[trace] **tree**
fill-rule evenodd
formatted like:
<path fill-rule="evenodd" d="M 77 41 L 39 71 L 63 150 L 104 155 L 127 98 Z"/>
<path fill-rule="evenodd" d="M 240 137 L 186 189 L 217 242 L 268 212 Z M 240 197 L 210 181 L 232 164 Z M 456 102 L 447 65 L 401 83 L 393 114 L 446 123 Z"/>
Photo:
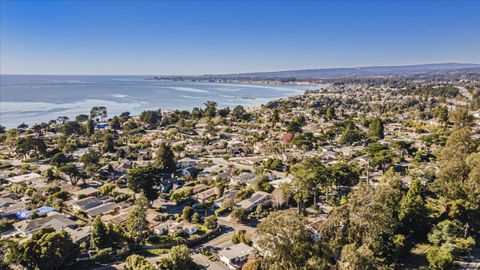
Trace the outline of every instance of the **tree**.
<path fill-rule="evenodd" d="M 402 224 L 402 226 L 406 233 L 410 233 L 416 231 L 422 232 L 425 226 L 426 221 L 428 212 L 423 196 L 423 188 L 419 180 L 414 180 L 411 184 L 409 189 L 405 196 L 403 197 L 400 205 L 399 216 L 399 220 Z"/>
<path fill-rule="evenodd" d="M 136 200 L 135 205 L 133 210 L 129 216 L 125 224 L 126 234 L 131 242 L 133 247 L 136 248 L 147 238 L 149 234 L 148 225 L 146 218 L 147 202 L 145 196 L 141 196 Z"/>
<path fill-rule="evenodd" d="M 75 164 L 70 163 L 57 168 L 59 169 L 58 170 L 65 174 L 70 178 L 70 182 L 74 185 L 76 185 L 78 181 L 80 176 L 80 172 L 76 166 L 75 165 Z"/>
<path fill-rule="evenodd" d="M 229 115 L 230 113 L 230 108 L 228 107 L 224 108 L 218 110 L 218 115 L 222 117 L 225 117 Z"/>
<path fill-rule="evenodd" d="M 100 216 L 97 216 L 92 223 L 90 242 L 93 248 L 99 250 L 107 248 L 118 249 L 123 248 L 125 242 L 124 238 L 120 229 L 115 227 L 110 223 L 105 224 L 101 220 Z"/>
<path fill-rule="evenodd" d="M 146 198 L 150 201 L 152 201 L 158 198 L 158 192 L 156 186 L 160 185 L 162 178 L 162 170 L 158 167 L 151 165 L 147 166 L 133 169 L 129 172 L 127 179 L 127 184 L 130 189 L 138 193 L 143 192 Z"/>
<path fill-rule="evenodd" d="M 431 188 L 439 194 L 452 200 L 461 199 L 466 199 L 475 204 L 480 203 L 480 153 L 476 152 L 480 143 L 472 138 L 472 132 L 469 127 L 458 129 L 451 133 L 447 141 L 446 145 L 442 150 L 439 156 L 440 164 L 440 171 Z"/>
<path fill-rule="evenodd" d="M 75 121 L 68 121 L 61 126 L 61 130 L 64 134 L 65 136 L 69 136 L 73 134 L 81 135 L 83 132 L 82 126 L 77 122 Z"/>
<path fill-rule="evenodd" d="M 372 265 L 376 269 L 393 261 L 398 242 L 397 231 L 399 225 L 398 216 L 398 206 L 400 202 L 402 193 L 398 186 L 398 182 L 391 179 L 385 179 L 381 185 L 377 188 L 365 183 L 359 184 L 356 189 L 349 194 L 345 204 L 335 207 L 326 222 L 322 223 L 319 233 L 321 242 L 327 243 L 327 244 L 336 257 L 342 257 L 350 262 L 356 261 L 360 262 L 364 265 Z M 351 252 L 357 248 L 360 252 Z"/>
<path fill-rule="evenodd" d="M 156 270 L 157 268 L 152 264 L 146 260 L 143 256 L 135 254 L 128 256 L 126 260 L 126 266 L 125 266 L 127 270 Z"/>
<path fill-rule="evenodd" d="M 196 224 L 200 224 L 201 222 L 201 218 L 199 214 L 197 213 L 199 212 L 194 212 L 191 218 L 191 222 Z"/>
<path fill-rule="evenodd" d="M 206 127 L 206 133 L 211 135 L 214 136 L 216 135 L 216 126 L 213 121 L 211 121 L 209 120 Z"/>
<path fill-rule="evenodd" d="M 52 157 L 50 161 L 50 165 L 57 167 L 63 166 L 69 162 L 69 159 L 62 153 L 57 153 Z"/>
<path fill-rule="evenodd" d="M 342 250 L 342 251 L 339 263 L 340 269 L 345 270 L 354 270 L 359 269 L 372 270 L 377 269 L 373 263 L 375 259 L 371 250 L 367 246 L 363 245 L 358 247 L 354 244 L 347 244 Z"/>
<path fill-rule="evenodd" d="M 158 167 L 162 168 L 165 173 L 169 173 L 170 174 L 175 173 L 176 169 L 176 163 L 174 158 L 174 154 L 170 146 L 162 142 L 156 152 L 156 163 Z"/>
<path fill-rule="evenodd" d="M 428 259 L 430 269 L 437 269 L 439 270 L 448 269 L 452 266 L 454 259 L 454 258 L 450 251 L 446 249 L 437 247 L 434 247 L 427 251 L 427 261 Z"/>
<path fill-rule="evenodd" d="M 77 245 L 73 243 L 68 233 L 64 231 L 56 232 L 52 229 L 41 229 L 33 234 L 32 236 L 21 243 L 10 247 L 7 255 L 7 259 L 10 263 L 19 264 L 29 269 L 37 269 L 41 270 L 54 269 L 64 269 L 68 263 L 74 262 L 79 250 Z"/>
<path fill-rule="evenodd" d="M 217 103 L 213 101 L 207 101 L 205 104 L 206 107 L 204 111 L 204 116 L 210 118 L 212 118 L 216 116 L 217 110 Z"/>
<path fill-rule="evenodd" d="M 170 197 L 170 199 L 178 204 L 185 201 L 189 200 L 191 198 L 192 192 L 191 190 L 175 190 Z"/>
<path fill-rule="evenodd" d="M 246 112 L 243 106 L 239 105 L 233 109 L 232 114 L 233 117 L 238 120 L 243 120 L 246 113 Z"/>
<path fill-rule="evenodd" d="M 114 192 L 117 186 L 114 184 L 105 184 L 99 188 L 99 194 L 105 196 L 113 196 L 114 194 Z"/>
<path fill-rule="evenodd" d="M 283 164 L 281 160 L 282 159 L 280 159 L 276 157 L 271 157 L 269 158 L 263 162 L 263 166 L 268 169 L 272 170 L 276 170 L 279 171 L 283 168 Z"/>
<path fill-rule="evenodd" d="M 388 145 L 384 144 L 376 143 L 372 143 L 374 144 L 370 144 L 366 149 L 367 154 L 368 153 L 371 158 L 371 164 L 374 168 L 378 166 L 381 168 L 384 174 L 386 170 L 388 165 L 392 163 L 395 156 L 395 155 Z"/>
<path fill-rule="evenodd" d="M 183 219 L 187 221 L 191 221 L 192 216 L 194 212 L 194 210 L 189 206 L 187 206 L 183 208 L 182 213 L 182 219 Z"/>
<path fill-rule="evenodd" d="M 384 127 L 383 122 L 381 119 L 377 117 L 370 123 L 369 128 L 369 137 L 375 140 L 383 139 L 384 137 Z"/>
<path fill-rule="evenodd" d="M 211 215 L 207 217 L 206 217 L 204 221 L 204 225 L 209 229 L 214 229 L 218 227 L 218 220 L 216 216 L 215 215 Z"/>
<path fill-rule="evenodd" d="M 186 245 L 179 245 L 177 246 L 173 246 L 170 250 L 168 258 L 168 261 L 170 266 L 169 270 L 177 270 L 192 269 L 194 266 L 193 259 L 192 261 L 190 250 Z"/>
<path fill-rule="evenodd" d="M 448 110 L 446 106 L 439 106 L 435 111 L 435 117 L 437 118 L 438 122 L 442 124 L 446 127 L 447 127 L 449 121 L 449 117 Z"/>
<path fill-rule="evenodd" d="M 75 118 L 75 121 L 78 122 L 84 122 L 88 120 L 89 118 L 89 116 L 84 114 L 79 114 L 81 115 L 77 115 Z"/>
<path fill-rule="evenodd" d="M 269 182 L 268 178 L 264 176 L 259 176 L 252 184 L 252 188 L 256 191 L 272 192 L 274 188 Z"/>
<path fill-rule="evenodd" d="M 450 119 L 456 127 L 460 127 L 459 128 L 471 126 L 473 122 L 473 116 L 469 114 L 469 112 L 467 108 L 458 106 L 460 107 L 457 107 L 452 111 L 450 115 Z"/>
<path fill-rule="evenodd" d="M 292 211 L 286 211 L 284 212 L 272 212 L 258 227 L 256 233 L 256 243 L 264 255 L 262 262 L 264 269 L 303 269 L 307 262 L 313 258 L 317 258 L 319 266 L 324 265 L 319 269 L 327 269 L 326 257 L 327 253 L 317 248 L 321 245 L 315 245 L 311 236 L 311 232 L 307 229 L 307 221 L 300 215 Z"/>
<path fill-rule="evenodd" d="M 321 158 L 316 157 L 310 157 L 303 161 L 292 166 L 291 170 L 293 177 L 292 184 L 294 191 L 294 197 L 298 204 L 300 212 L 302 209 L 304 204 L 313 196 L 315 205 L 319 191 L 323 191 L 328 195 L 328 189 L 332 179 L 330 170 L 322 164 Z"/>
<path fill-rule="evenodd" d="M 247 217 L 247 213 L 245 209 L 243 208 L 236 208 L 232 211 L 231 215 L 231 219 L 235 222 L 241 223 L 242 222 L 246 221 Z"/>
<path fill-rule="evenodd" d="M 361 131 L 350 121 L 348 121 L 348 122 L 338 141 L 341 144 L 346 144 L 350 145 L 363 139 L 364 135 L 362 131 Z"/>
<path fill-rule="evenodd" d="M 336 117 L 335 111 L 335 107 L 332 105 L 333 106 L 329 106 L 326 111 L 325 117 L 328 119 L 335 119 Z"/>
<path fill-rule="evenodd" d="M 261 270 L 261 261 L 257 259 L 250 259 L 242 266 L 242 270 Z"/>
<path fill-rule="evenodd" d="M 273 125 L 274 125 L 280 121 L 279 111 L 276 109 L 274 109 L 271 114 L 269 120 Z"/>
<path fill-rule="evenodd" d="M 203 112 L 200 108 L 196 107 L 195 106 L 192 110 L 191 114 L 194 119 L 200 119 L 202 117 L 203 113 Z"/>
<path fill-rule="evenodd" d="M 272 205 L 277 209 L 282 207 L 287 204 L 290 198 L 291 194 L 291 187 L 288 183 L 284 183 L 280 185 L 280 187 L 274 190 L 273 191 L 271 195 Z"/>
<path fill-rule="evenodd" d="M 84 165 L 85 169 L 92 173 L 93 174 L 96 170 L 98 166 L 98 162 L 100 158 L 100 156 L 96 151 L 91 148 L 85 153 L 85 154 L 80 157 L 80 163 L 81 161 Z"/>
<path fill-rule="evenodd" d="M 93 120 L 92 119 L 88 119 L 86 123 L 85 124 L 87 136 L 88 135 L 90 136 L 94 134 L 95 130 L 95 124 Z"/>
<path fill-rule="evenodd" d="M 471 237 L 467 237 L 464 233 L 464 227 L 459 220 L 445 220 L 440 222 L 433 227 L 431 231 L 428 235 L 428 240 L 436 246 L 449 251 L 453 254 L 464 254 L 470 251 L 475 245 L 475 240 Z"/>
<path fill-rule="evenodd" d="M 21 137 L 23 138 L 19 138 L 16 144 L 16 150 L 17 152 L 22 154 L 25 156 L 32 151 L 33 151 L 36 157 L 43 156 L 45 156 L 47 152 L 47 147 L 45 143 L 42 138 L 26 137 Z"/>
<path fill-rule="evenodd" d="M 115 151 L 114 139 L 115 139 L 114 135 L 110 133 L 108 133 L 104 135 L 103 139 L 104 143 L 103 142 L 102 149 L 103 153 L 114 153 Z"/>
<path fill-rule="evenodd" d="M 245 237 L 246 231 L 247 230 L 239 230 L 239 231 L 234 233 L 231 238 L 232 243 L 234 244 L 243 243 L 247 243 L 246 236 Z"/>
<path fill-rule="evenodd" d="M 162 118 L 161 111 L 159 110 L 157 111 L 143 111 L 140 115 L 140 120 L 144 122 L 151 128 L 156 128 L 160 123 Z"/>
<path fill-rule="evenodd" d="M 121 125 L 119 117 L 115 116 L 111 119 L 111 120 L 109 124 L 111 128 L 117 130 L 121 129 Z"/>
<path fill-rule="evenodd" d="M 91 108 L 90 115 L 91 119 L 93 119 L 98 122 L 100 121 L 104 121 L 107 117 L 107 108 L 103 106 L 96 106 Z"/>

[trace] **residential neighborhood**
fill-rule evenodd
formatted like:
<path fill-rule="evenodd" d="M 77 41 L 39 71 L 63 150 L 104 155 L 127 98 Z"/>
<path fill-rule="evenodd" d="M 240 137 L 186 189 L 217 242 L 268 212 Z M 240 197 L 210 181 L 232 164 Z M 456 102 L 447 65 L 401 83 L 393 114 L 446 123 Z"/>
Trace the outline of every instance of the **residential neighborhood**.
<path fill-rule="evenodd" d="M 124 268 L 133 263 L 164 269 L 332 269 L 377 269 L 394 266 L 416 267 L 438 264 L 437 259 L 453 265 L 468 262 L 479 236 L 479 208 L 478 147 L 480 136 L 479 81 L 455 78 L 442 80 L 368 81 L 359 80 L 330 82 L 326 87 L 314 88 L 296 96 L 274 100 L 258 107 L 219 108 L 215 102 L 206 102 L 204 108 L 195 108 L 191 111 L 145 111 L 136 117 L 126 112 L 108 119 L 106 107 L 94 107 L 89 114 L 70 119 L 63 117 L 29 127 L 25 125 L 2 131 L 0 151 L 0 212 L 1 260 L 28 269 L 55 269 L 12 254 L 28 254 L 28 245 L 46 245 L 62 254 L 48 259 L 55 264 L 86 269 Z M 447 258 L 431 254 L 448 250 L 437 237 L 454 237 Z M 464 170 L 464 186 L 457 187 L 451 171 Z M 457 230 L 457 234 L 438 236 L 443 226 Z M 362 258 L 363 266 L 347 267 L 357 255 Z M 474 94 L 467 97 L 458 91 L 461 86 Z M 374 236 L 360 234 L 362 230 L 374 232 Z M 59 239 L 49 244 L 47 236 Z M 451 157 L 463 165 L 452 164 Z"/>

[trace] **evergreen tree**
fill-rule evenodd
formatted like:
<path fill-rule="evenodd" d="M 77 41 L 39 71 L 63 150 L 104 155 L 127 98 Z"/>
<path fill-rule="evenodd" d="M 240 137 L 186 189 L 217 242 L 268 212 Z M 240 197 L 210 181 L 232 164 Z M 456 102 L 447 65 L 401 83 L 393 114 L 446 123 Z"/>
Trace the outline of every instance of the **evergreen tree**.
<path fill-rule="evenodd" d="M 92 119 L 88 119 L 86 123 L 85 122 L 86 130 L 86 134 L 90 136 L 94 134 L 95 130 L 95 124 L 93 120 Z"/>
<path fill-rule="evenodd" d="M 402 223 L 403 229 L 406 233 L 410 233 L 416 231 L 422 232 L 426 224 L 427 217 L 428 215 L 428 211 L 423 198 L 423 194 L 421 182 L 418 180 L 416 180 L 411 183 L 409 190 L 403 198 L 400 204 L 399 217 L 399 221 Z"/>
<path fill-rule="evenodd" d="M 140 196 L 136 201 L 134 208 L 127 220 L 125 225 L 126 233 L 128 237 L 132 244 L 133 248 L 136 248 L 145 241 L 149 234 L 148 227 L 148 223 L 146 219 L 147 201 L 144 196 Z"/>
<path fill-rule="evenodd" d="M 106 135 L 105 133 L 104 139 L 103 137 L 104 142 L 102 146 L 102 149 L 103 153 L 114 153 L 115 151 L 114 141 L 115 137 L 112 134 L 108 133 Z"/>
<path fill-rule="evenodd" d="M 161 183 L 162 179 L 162 170 L 158 167 L 151 165 L 146 166 L 132 169 L 129 173 L 127 179 L 127 184 L 130 189 L 138 193 L 142 192 L 150 202 L 158 198 L 158 192 L 156 188 Z"/>
<path fill-rule="evenodd" d="M 384 127 L 383 122 L 380 118 L 376 118 L 370 123 L 369 130 L 369 137 L 375 140 L 382 139 L 384 138 Z"/>
<path fill-rule="evenodd" d="M 176 169 L 176 163 L 174 158 L 174 154 L 170 146 L 164 143 L 161 143 L 157 151 L 156 152 L 156 165 L 163 169 L 164 172 L 171 174 L 171 173 L 175 173 Z"/>

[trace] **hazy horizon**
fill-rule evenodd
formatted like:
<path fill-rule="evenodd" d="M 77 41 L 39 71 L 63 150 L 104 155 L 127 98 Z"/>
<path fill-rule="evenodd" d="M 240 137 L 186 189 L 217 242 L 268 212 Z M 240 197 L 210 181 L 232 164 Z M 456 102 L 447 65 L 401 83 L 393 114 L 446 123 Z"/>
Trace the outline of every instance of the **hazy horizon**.
<path fill-rule="evenodd" d="M 354 66 L 329 67 L 311 68 L 292 69 L 274 70 L 263 70 L 259 71 L 257 70 L 247 71 L 235 73 L 210 73 L 188 74 L 65 74 L 50 74 L 28 73 L 0 73 L 0 75 L 16 75 L 20 76 L 24 75 L 29 76 L 130 76 L 134 77 L 149 76 L 191 76 L 214 75 L 237 74 L 262 73 L 290 71 L 302 70 L 331 69 L 340 69 L 359 68 L 382 67 L 398 67 L 428 65 L 452 64 L 471 65 L 480 65 L 480 63 L 466 62 L 446 62 L 444 63 L 419 63 L 415 64 L 395 65 L 376 65 Z"/>

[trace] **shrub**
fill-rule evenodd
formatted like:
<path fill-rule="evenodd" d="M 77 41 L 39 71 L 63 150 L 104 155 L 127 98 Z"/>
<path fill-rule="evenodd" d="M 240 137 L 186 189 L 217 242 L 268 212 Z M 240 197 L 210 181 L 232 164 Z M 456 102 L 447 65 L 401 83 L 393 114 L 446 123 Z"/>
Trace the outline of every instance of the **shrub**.
<path fill-rule="evenodd" d="M 429 267 L 433 269 L 447 269 L 452 265 L 454 258 L 450 251 L 449 250 L 437 247 L 434 247 L 428 251 L 427 254 L 427 259 L 429 263 Z"/>

